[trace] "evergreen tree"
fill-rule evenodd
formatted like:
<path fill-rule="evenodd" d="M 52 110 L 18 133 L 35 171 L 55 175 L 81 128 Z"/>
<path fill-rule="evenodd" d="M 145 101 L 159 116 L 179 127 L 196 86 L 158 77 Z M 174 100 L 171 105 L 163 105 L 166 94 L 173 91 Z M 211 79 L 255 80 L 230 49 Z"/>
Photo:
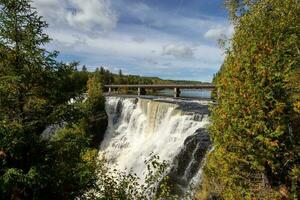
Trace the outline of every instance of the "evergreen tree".
<path fill-rule="evenodd" d="M 118 82 L 119 84 L 123 84 L 124 82 L 123 78 L 124 80 L 123 74 L 121 68 L 118 73 Z"/>
<path fill-rule="evenodd" d="M 85 72 L 87 71 L 87 67 L 84 65 L 83 64 L 82 71 Z"/>
<path fill-rule="evenodd" d="M 67 64 L 56 62 L 57 52 L 48 52 L 43 46 L 51 40 L 42 30 L 48 26 L 31 6 L 29 0 L 0 0 L 0 132 L 0 199 L 73 199 L 83 193 L 93 182 L 95 178 L 93 166 L 94 159 L 86 159 L 86 154 L 90 154 L 90 138 L 78 124 L 84 115 L 80 105 L 68 103 L 70 99 L 77 96 L 81 91 L 81 87 L 73 87 L 74 69 L 77 63 Z M 59 132 L 51 140 L 43 139 L 43 133 L 47 126 L 67 124 L 67 127 Z"/>

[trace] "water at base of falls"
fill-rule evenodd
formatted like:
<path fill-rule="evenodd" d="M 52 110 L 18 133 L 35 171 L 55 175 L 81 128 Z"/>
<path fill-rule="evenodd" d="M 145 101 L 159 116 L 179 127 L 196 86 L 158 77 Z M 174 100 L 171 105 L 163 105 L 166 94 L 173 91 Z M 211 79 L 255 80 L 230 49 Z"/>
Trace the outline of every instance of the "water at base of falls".
<path fill-rule="evenodd" d="M 144 162 L 151 153 L 157 154 L 161 159 L 171 163 L 167 173 L 170 178 L 170 182 L 173 192 L 183 191 L 187 189 L 191 182 L 199 181 L 199 173 L 201 165 L 206 153 L 210 146 L 210 141 L 206 129 L 209 123 L 207 103 L 192 101 L 180 101 L 176 102 L 165 99 L 161 100 L 137 98 L 111 97 L 106 97 L 106 109 L 109 119 L 108 127 L 103 141 L 100 147 L 100 154 L 104 153 L 111 166 L 120 170 L 135 173 L 143 181 L 147 168 Z"/>

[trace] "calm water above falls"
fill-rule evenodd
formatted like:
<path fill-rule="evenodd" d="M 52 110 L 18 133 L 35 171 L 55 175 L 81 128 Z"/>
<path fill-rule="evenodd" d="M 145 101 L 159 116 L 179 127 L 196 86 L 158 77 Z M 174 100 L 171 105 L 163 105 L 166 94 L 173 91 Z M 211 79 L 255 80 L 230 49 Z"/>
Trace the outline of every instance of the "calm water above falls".
<path fill-rule="evenodd" d="M 173 100 L 165 98 L 159 99 L 125 98 L 127 97 L 106 97 L 106 108 L 109 118 L 109 125 L 100 148 L 100 154 L 105 153 L 106 157 L 112 166 L 118 169 L 129 172 L 131 170 L 139 176 L 143 182 L 144 174 L 147 170 L 144 162 L 152 152 L 160 156 L 161 159 L 170 162 L 170 167 L 167 172 L 177 190 L 183 191 L 198 177 L 201 164 L 206 152 L 209 148 L 210 142 L 206 129 L 209 123 L 207 101 L 199 101 Z"/>
<path fill-rule="evenodd" d="M 207 99 L 211 98 L 211 90 L 203 89 L 180 89 L 181 93 L 180 96 L 183 97 L 196 98 Z M 157 91 L 158 96 L 159 95 L 168 96 L 173 96 L 173 90 L 169 89 L 166 89 Z"/>

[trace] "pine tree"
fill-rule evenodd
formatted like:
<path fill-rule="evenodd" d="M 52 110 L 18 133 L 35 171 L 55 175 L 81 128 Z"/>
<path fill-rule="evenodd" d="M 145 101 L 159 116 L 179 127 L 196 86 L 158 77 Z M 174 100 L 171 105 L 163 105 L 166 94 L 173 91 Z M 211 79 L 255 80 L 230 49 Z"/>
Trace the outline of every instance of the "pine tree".
<path fill-rule="evenodd" d="M 82 71 L 85 72 L 87 71 L 87 67 L 84 65 L 83 64 Z"/>
<path fill-rule="evenodd" d="M 0 199 L 73 199 L 84 191 L 92 183 L 93 167 L 80 157 L 89 149 L 89 139 L 80 128 L 76 128 L 63 131 L 55 139 L 48 141 L 42 139 L 41 135 L 47 126 L 64 122 L 71 126 L 79 121 L 82 117 L 82 113 L 78 106 L 68 104 L 69 99 L 78 95 L 72 86 L 72 74 L 77 63 L 66 64 L 55 61 L 58 52 L 48 52 L 44 46 L 51 40 L 42 30 L 48 26 L 32 7 L 29 0 L 0 0 Z"/>
<path fill-rule="evenodd" d="M 24 123 L 29 121 L 32 126 L 34 122 L 41 125 L 36 128 L 42 128 L 45 123 L 49 123 L 48 118 L 42 123 L 41 116 L 50 114 L 54 105 L 61 103 L 70 98 L 66 90 L 66 94 L 57 92 L 58 89 L 64 90 L 66 88 L 63 81 L 67 81 L 68 75 L 74 70 L 74 65 L 66 65 L 55 61 L 58 52 L 48 52 L 43 46 L 50 41 L 49 37 L 43 33 L 43 29 L 48 25 L 38 16 L 36 11 L 30 7 L 29 0 L 1 0 L 0 22 L 0 43 L 3 48 L 0 53 L 1 59 L 0 67 L 1 75 L 1 103 L 4 102 L 5 106 L 1 104 L 2 109 L 7 109 L 1 114 L 9 113 L 9 118 L 18 118 Z M 10 88 L 10 90 L 5 89 Z"/>
<path fill-rule="evenodd" d="M 124 78 L 121 68 L 118 73 L 118 82 L 119 84 L 123 84 L 124 82 Z"/>

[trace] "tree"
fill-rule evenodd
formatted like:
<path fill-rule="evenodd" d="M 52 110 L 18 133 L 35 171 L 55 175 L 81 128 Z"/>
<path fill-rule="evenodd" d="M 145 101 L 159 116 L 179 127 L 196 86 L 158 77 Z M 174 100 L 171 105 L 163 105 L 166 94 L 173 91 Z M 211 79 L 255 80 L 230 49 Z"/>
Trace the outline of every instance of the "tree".
<path fill-rule="evenodd" d="M 50 122 L 46 117 L 42 123 L 41 119 L 41 115 L 49 115 L 53 110 L 54 105 L 64 102 L 72 96 L 66 89 L 66 81 L 76 65 L 72 64 L 68 65 L 56 62 L 57 52 L 49 52 L 44 49 L 43 45 L 50 41 L 49 37 L 41 31 L 48 26 L 29 5 L 29 1 L 13 0 L 1 1 L 0 26 L 0 43 L 3 48 L 0 53 L 1 59 L 0 67 L 1 75 L 1 103 L 5 102 L 1 109 L 8 109 L 1 114 L 9 114 L 10 118 L 18 118 L 23 122 L 36 121 L 36 123 L 41 123 L 39 128 L 43 128 L 44 125 Z M 57 92 L 58 87 L 66 93 Z"/>
<path fill-rule="evenodd" d="M 104 138 L 104 134 L 107 127 L 108 123 L 107 115 L 105 111 L 105 99 L 102 93 L 102 91 L 103 93 L 101 80 L 99 80 L 99 78 L 96 74 L 90 78 L 89 79 L 87 85 L 88 90 L 87 91 L 87 99 L 85 103 L 85 117 L 82 121 L 82 125 L 84 128 L 86 133 L 90 136 L 92 140 L 91 143 L 93 147 L 98 148 L 98 147 L 103 139 Z"/>
<path fill-rule="evenodd" d="M 218 105 L 212 108 L 212 124 L 210 128 L 214 143 L 215 149 L 208 157 L 208 161 L 205 170 L 207 189 L 225 199 L 237 199 L 242 196 L 246 199 L 280 199 L 284 198 L 295 199 L 299 198 L 299 174 L 299 166 L 300 162 L 299 149 L 300 136 L 299 129 L 299 113 L 296 108 L 299 101 L 299 82 L 293 81 L 298 78 L 300 59 L 299 49 L 300 19 L 300 4 L 298 0 L 268 0 L 256 1 L 228 0 L 227 5 L 236 28 L 222 68 L 215 81 L 218 91 L 217 101 Z"/>
<path fill-rule="evenodd" d="M 80 102 L 71 104 L 69 100 L 78 96 L 81 91 L 80 87 L 72 87 L 73 72 L 78 63 L 64 64 L 56 61 L 57 52 L 49 52 L 43 47 L 51 40 L 42 30 L 48 26 L 31 6 L 29 0 L 0 0 L 0 7 L 0 137 L 0 199 L 73 199 L 84 192 L 94 180 L 93 159 L 86 159 L 86 155 L 91 149 L 90 138 L 78 124 L 84 115 Z M 43 133 L 46 128 L 54 125 L 64 126 L 66 128 L 56 133 L 51 140 L 43 139 Z"/>
<path fill-rule="evenodd" d="M 86 66 L 84 65 L 83 64 L 82 71 L 84 72 L 88 71 L 87 70 Z"/>
<path fill-rule="evenodd" d="M 124 82 L 123 78 L 124 80 L 123 74 L 121 68 L 118 73 L 118 80 L 119 84 L 123 84 Z"/>

